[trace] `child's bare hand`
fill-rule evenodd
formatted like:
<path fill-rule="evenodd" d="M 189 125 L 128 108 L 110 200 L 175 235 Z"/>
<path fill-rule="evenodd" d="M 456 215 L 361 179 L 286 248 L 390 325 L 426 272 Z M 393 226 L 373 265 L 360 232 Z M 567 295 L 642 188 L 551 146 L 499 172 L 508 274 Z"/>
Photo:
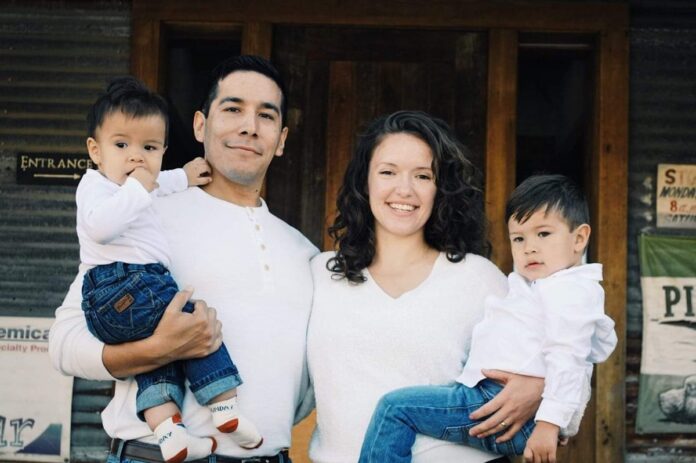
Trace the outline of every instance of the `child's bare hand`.
<path fill-rule="evenodd" d="M 195 186 L 204 185 L 210 183 L 212 180 L 210 167 L 207 161 L 202 157 L 198 157 L 185 164 L 183 168 L 186 174 L 188 181 L 188 186 Z"/>
<path fill-rule="evenodd" d="M 159 186 L 154 175 L 143 167 L 138 167 L 129 174 L 129 177 L 133 178 L 140 182 L 145 189 L 149 192 L 151 192 Z"/>
<path fill-rule="evenodd" d="M 558 441 L 559 427 L 550 423 L 542 421 L 538 421 L 534 430 L 527 443 L 524 453 L 525 462 L 530 463 L 556 463 L 556 452 Z"/>

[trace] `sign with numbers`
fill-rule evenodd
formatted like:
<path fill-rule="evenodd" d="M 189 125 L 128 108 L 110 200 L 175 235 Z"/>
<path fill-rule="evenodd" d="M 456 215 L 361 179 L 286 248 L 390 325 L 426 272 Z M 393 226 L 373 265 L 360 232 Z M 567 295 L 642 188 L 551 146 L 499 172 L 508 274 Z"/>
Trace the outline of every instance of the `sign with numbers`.
<path fill-rule="evenodd" d="M 696 164 L 659 164 L 657 178 L 657 227 L 666 228 L 681 228 L 696 229 Z"/>
<path fill-rule="evenodd" d="M 0 317 L 0 398 L 0 461 L 68 462 L 70 458 L 70 434 L 72 391 L 73 378 L 62 375 L 53 368 L 48 355 L 48 334 L 54 318 L 14 317 Z"/>

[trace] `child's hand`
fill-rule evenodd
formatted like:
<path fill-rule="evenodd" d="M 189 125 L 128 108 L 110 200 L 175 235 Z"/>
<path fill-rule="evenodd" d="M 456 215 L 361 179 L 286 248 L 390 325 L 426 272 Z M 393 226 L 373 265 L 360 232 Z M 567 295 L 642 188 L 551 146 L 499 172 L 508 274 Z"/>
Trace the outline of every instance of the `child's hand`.
<path fill-rule="evenodd" d="M 556 463 L 556 452 L 558 441 L 559 427 L 550 423 L 542 421 L 538 421 L 534 430 L 527 443 L 524 453 L 525 462 L 540 463 Z"/>
<path fill-rule="evenodd" d="M 151 174 L 148 170 L 143 167 L 138 167 L 129 174 L 129 177 L 133 178 L 140 182 L 145 189 L 149 192 L 151 192 L 159 186 L 156 181 L 156 177 Z"/>
<path fill-rule="evenodd" d="M 188 186 L 195 186 L 204 185 L 210 183 L 212 180 L 210 167 L 207 161 L 202 157 L 198 157 L 185 164 L 183 168 L 186 174 L 188 181 Z"/>

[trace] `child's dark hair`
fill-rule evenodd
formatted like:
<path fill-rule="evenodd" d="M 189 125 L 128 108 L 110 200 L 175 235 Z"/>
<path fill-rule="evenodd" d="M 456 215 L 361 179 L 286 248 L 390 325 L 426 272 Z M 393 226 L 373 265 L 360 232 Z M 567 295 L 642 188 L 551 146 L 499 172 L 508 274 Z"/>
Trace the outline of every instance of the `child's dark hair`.
<path fill-rule="evenodd" d="M 571 231 L 583 224 L 589 224 L 589 210 L 583 193 L 576 183 L 562 175 L 534 175 L 524 180 L 512 193 L 506 207 L 505 218 L 506 224 L 512 217 L 522 224 L 538 211 L 556 211 L 565 219 Z"/>
<path fill-rule="evenodd" d="M 118 111 L 129 117 L 137 118 L 158 115 L 162 117 L 165 123 L 165 135 L 164 142 L 167 147 L 169 123 L 167 103 L 160 95 L 146 87 L 141 81 L 131 76 L 125 76 L 114 79 L 110 82 L 104 94 L 100 95 L 90 109 L 87 115 L 88 131 L 88 137 L 95 137 L 95 132 L 103 123 L 106 116 Z"/>
<path fill-rule="evenodd" d="M 219 63 L 211 72 L 207 90 L 204 101 L 200 104 L 200 111 L 207 117 L 212 103 L 217 96 L 219 82 L 232 73 L 242 71 L 255 72 L 265 76 L 272 80 L 279 88 L 281 92 L 281 104 L 280 109 L 282 126 L 287 126 L 287 106 L 286 99 L 287 91 L 283 80 L 278 71 L 271 62 L 261 56 L 251 55 L 239 55 L 227 59 Z"/>

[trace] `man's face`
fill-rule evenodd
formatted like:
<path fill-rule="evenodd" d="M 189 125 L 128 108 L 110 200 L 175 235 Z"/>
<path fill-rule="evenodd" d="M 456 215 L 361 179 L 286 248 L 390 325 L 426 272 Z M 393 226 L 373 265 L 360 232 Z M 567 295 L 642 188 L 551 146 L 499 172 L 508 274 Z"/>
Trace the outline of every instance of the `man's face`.
<path fill-rule="evenodd" d="M 241 186 L 259 189 L 269 165 L 274 156 L 282 156 L 287 129 L 282 126 L 280 110 L 281 100 L 281 91 L 274 81 L 263 75 L 252 71 L 236 71 L 218 82 L 217 96 L 212 103 L 207 117 L 200 112 L 196 112 L 194 119 L 194 133 L 198 141 L 204 143 L 205 155 L 212 168 L 213 183 L 227 181 Z"/>

